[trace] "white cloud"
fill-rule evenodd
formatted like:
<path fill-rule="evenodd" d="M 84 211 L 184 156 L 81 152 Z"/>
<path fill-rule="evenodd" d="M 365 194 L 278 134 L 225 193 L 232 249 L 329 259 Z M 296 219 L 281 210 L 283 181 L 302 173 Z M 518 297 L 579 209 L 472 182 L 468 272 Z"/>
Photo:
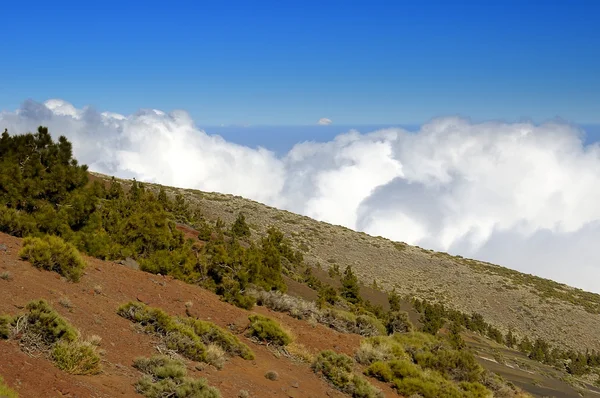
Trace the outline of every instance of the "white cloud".
<path fill-rule="evenodd" d="M 78 109 L 63 101 L 55 100 L 42 105 L 28 100 L 18 111 L 0 113 L 0 129 L 6 127 L 12 132 L 32 131 L 39 125 L 47 125 L 52 133 L 66 135 L 73 143 L 76 156 L 96 171 L 172 185 L 237 194 L 336 224 L 426 247 L 483 259 L 595 291 L 600 292 L 600 259 L 596 247 L 600 237 L 600 145 L 583 145 L 580 130 L 567 124 L 555 122 L 538 125 L 527 123 L 475 123 L 459 118 L 440 118 L 423 125 L 417 133 L 410 133 L 401 129 L 390 129 L 364 134 L 351 131 L 325 143 L 305 142 L 297 145 L 282 158 L 265 149 L 253 149 L 235 144 L 197 129 L 187 113 L 144 110 L 125 116 L 107 112 L 99 113 L 90 108 Z"/>
<path fill-rule="evenodd" d="M 332 120 L 327 118 L 320 118 L 318 122 L 319 125 L 328 125 L 332 124 Z"/>

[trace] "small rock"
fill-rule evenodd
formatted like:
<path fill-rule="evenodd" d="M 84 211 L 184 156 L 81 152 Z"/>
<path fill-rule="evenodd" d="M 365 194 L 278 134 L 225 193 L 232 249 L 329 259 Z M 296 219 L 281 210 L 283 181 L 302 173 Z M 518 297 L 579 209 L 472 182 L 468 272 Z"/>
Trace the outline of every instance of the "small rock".
<path fill-rule="evenodd" d="M 140 270 L 139 263 L 133 259 L 129 257 L 128 257 L 124 260 L 119 260 L 118 263 L 119 264 L 135 270 Z"/>
<path fill-rule="evenodd" d="M 2 251 L 6 252 L 8 249 L 8 248 L 6 244 L 1 244 L 0 242 L 0 251 Z"/>
<path fill-rule="evenodd" d="M 297 382 L 293 382 L 291 385 L 291 387 L 295 388 L 299 388 L 299 383 Z"/>

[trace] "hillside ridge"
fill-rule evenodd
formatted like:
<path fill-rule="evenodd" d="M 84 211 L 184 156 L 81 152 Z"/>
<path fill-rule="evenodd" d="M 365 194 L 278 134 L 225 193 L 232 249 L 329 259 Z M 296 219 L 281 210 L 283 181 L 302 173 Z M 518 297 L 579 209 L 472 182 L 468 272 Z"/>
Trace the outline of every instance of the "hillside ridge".
<path fill-rule="evenodd" d="M 368 286 L 375 282 L 386 291 L 394 289 L 400 294 L 442 303 L 454 309 L 468 313 L 480 313 L 491 324 L 505 333 L 511 330 L 518 336 L 540 337 L 553 344 L 577 350 L 593 349 L 600 350 L 600 342 L 596 338 L 596 331 L 600 329 L 600 295 L 490 263 L 437 252 L 352 230 L 279 209 L 236 195 L 163 186 L 171 194 L 181 193 L 192 206 L 197 206 L 211 222 L 220 219 L 230 225 L 239 213 L 244 213 L 251 228 L 260 236 L 271 226 L 276 226 L 288 236 L 295 247 L 302 250 L 306 263 L 327 269 L 336 264 L 342 267 L 351 265 L 362 283 Z M 90 173 L 98 178 L 107 180 L 111 177 L 98 173 Z M 160 184 L 144 183 L 149 188 L 159 189 Z"/>

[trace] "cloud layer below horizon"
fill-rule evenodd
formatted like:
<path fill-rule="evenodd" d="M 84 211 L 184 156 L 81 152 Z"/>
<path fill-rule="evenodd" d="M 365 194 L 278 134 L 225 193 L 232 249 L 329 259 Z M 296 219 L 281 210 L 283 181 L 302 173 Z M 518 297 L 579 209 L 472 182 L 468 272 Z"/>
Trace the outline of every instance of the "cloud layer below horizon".
<path fill-rule="evenodd" d="M 65 135 L 73 142 L 75 156 L 92 170 L 121 177 L 182 187 L 236 194 L 317 219 L 420 246 L 485 260 L 600 293 L 600 257 L 596 248 L 600 239 L 600 144 L 583 144 L 582 131 L 571 125 L 555 121 L 543 124 L 490 122 L 474 123 L 462 118 L 450 117 L 434 119 L 415 132 L 394 128 L 362 134 L 351 130 L 326 143 L 306 142 L 296 144 L 284 157 L 265 149 L 241 146 L 198 129 L 188 114 L 182 111 L 167 113 L 156 110 L 142 110 L 127 116 L 86 108 L 78 109 L 63 100 L 48 100 L 44 104 L 26 100 L 18 110 L 0 112 L 0 127 L 14 133 L 33 131 L 40 125 L 48 126 L 53 136 Z"/>

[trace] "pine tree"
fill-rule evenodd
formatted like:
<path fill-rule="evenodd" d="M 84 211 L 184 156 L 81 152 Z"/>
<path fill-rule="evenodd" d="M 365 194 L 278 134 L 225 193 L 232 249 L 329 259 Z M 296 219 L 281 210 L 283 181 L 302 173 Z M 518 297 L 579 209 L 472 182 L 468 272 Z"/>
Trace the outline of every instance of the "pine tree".
<path fill-rule="evenodd" d="M 513 348 L 516 344 L 516 338 L 513 334 L 511 329 L 510 328 L 506 336 L 505 337 L 505 345 L 510 348 Z"/>
<path fill-rule="evenodd" d="M 239 213 L 235 221 L 232 226 L 231 231 L 232 236 L 243 237 L 248 237 L 252 234 L 251 233 L 250 229 L 246 222 L 245 217 L 243 213 Z"/>
<path fill-rule="evenodd" d="M 400 298 L 399 296 L 394 289 L 393 291 L 388 294 L 388 301 L 390 306 L 390 310 L 391 312 L 400 311 L 401 306 L 400 305 Z"/>
<path fill-rule="evenodd" d="M 458 323 L 454 322 L 450 325 L 448 339 L 451 345 L 456 349 L 460 350 L 466 347 L 465 341 L 463 339 L 461 335 L 462 327 Z"/>
<path fill-rule="evenodd" d="M 352 270 L 351 266 L 348 265 L 345 270 L 342 279 L 342 285 L 340 295 L 344 298 L 349 302 L 353 304 L 357 304 L 362 301 L 359 288 L 358 279 Z"/>

